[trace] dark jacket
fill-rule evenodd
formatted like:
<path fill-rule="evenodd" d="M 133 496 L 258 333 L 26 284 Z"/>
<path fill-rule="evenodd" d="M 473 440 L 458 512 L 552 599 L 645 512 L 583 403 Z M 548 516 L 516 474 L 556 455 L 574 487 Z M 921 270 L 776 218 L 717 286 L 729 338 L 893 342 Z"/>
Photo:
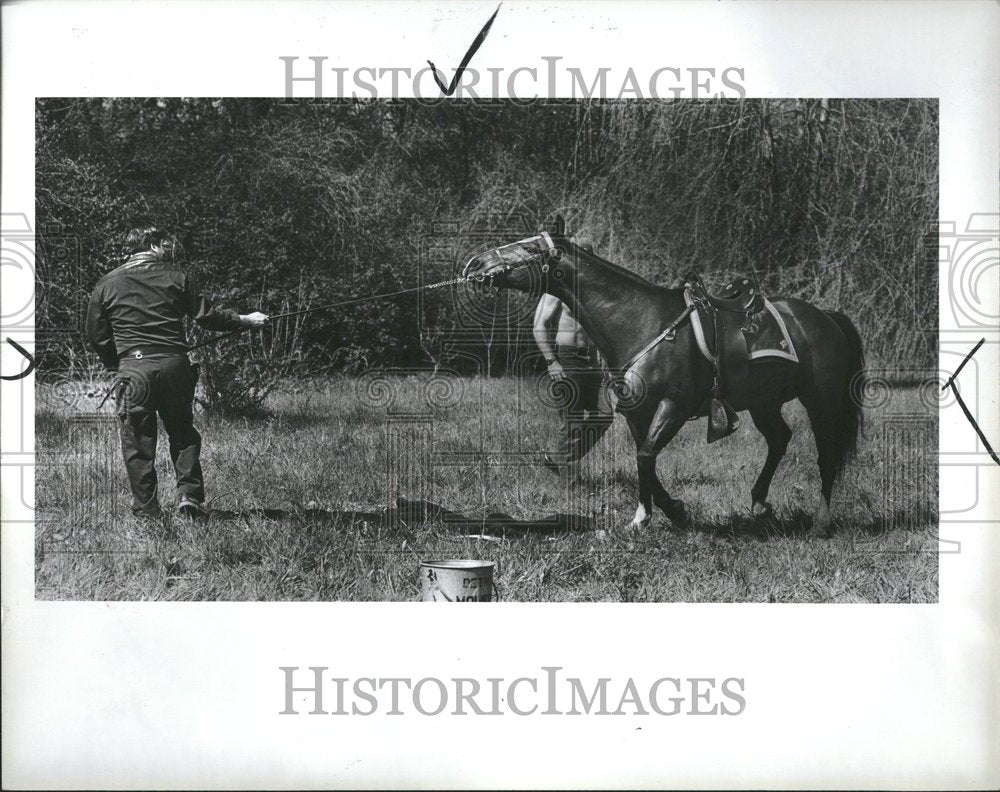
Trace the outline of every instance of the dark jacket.
<path fill-rule="evenodd" d="M 149 346 L 171 348 L 183 353 L 189 350 L 185 340 L 184 317 L 189 316 L 201 326 L 211 330 L 234 330 L 241 326 L 237 312 L 213 307 L 201 293 L 190 276 L 170 262 L 162 261 L 151 253 L 138 253 L 99 280 L 90 299 L 86 322 L 86 331 L 89 342 L 107 368 L 114 370 L 118 368 L 119 355 L 135 347 Z"/>

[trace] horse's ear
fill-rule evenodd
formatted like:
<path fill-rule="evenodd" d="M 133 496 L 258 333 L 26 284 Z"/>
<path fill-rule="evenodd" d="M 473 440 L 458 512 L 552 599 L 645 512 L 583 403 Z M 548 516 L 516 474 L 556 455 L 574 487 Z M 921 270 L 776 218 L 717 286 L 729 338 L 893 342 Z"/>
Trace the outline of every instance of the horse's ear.
<path fill-rule="evenodd" d="M 552 234 L 559 236 L 565 236 L 565 222 L 561 214 L 557 214 L 552 227 Z"/>

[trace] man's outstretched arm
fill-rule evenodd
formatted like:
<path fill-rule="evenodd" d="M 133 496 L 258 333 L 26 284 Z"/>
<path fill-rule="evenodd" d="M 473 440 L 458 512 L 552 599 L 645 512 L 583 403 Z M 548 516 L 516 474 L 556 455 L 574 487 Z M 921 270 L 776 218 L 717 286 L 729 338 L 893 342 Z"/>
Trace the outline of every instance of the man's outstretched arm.
<path fill-rule="evenodd" d="M 188 302 L 188 314 L 201 326 L 207 329 L 221 331 L 234 330 L 244 327 L 261 327 L 269 320 L 267 315 L 257 311 L 243 316 L 231 310 L 215 307 L 201 292 L 192 278 L 188 275 L 185 288 Z"/>

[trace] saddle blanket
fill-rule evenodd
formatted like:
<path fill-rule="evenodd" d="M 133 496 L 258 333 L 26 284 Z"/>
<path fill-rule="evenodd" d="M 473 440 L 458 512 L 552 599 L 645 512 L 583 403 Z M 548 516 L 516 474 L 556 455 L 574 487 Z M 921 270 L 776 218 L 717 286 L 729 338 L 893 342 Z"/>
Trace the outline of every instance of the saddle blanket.
<path fill-rule="evenodd" d="M 798 357 L 782 316 L 774 305 L 764 298 L 765 309 L 752 317 L 748 332 L 744 333 L 749 349 L 749 357 L 751 361 L 759 358 L 776 357 L 799 363 Z M 700 311 L 696 310 L 691 313 L 690 317 L 698 346 L 702 354 L 710 361 L 714 360 L 707 342 Z M 684 297 L 688 305 L 694 304 L 688 290 L 685 290 Z M 707 332 L 713 332 L 710 323 Z"/>

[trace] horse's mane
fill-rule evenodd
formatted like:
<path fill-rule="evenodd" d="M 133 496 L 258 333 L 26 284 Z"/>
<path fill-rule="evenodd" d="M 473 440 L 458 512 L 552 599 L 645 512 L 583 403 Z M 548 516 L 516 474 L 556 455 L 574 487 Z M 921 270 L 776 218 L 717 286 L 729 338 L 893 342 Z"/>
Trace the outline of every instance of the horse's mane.
<path fill-rule="evenodd" d="M 595 260 L 618 275 L 635 284 L 645 286 L 654 289 L 664 288 L 657 285 L 639 275 L 633 271 L 616 264 L 591 251 L 585 249 L 566 239 L 568 244 L 571 244 L 580 258 L 589 258 Z"/>

